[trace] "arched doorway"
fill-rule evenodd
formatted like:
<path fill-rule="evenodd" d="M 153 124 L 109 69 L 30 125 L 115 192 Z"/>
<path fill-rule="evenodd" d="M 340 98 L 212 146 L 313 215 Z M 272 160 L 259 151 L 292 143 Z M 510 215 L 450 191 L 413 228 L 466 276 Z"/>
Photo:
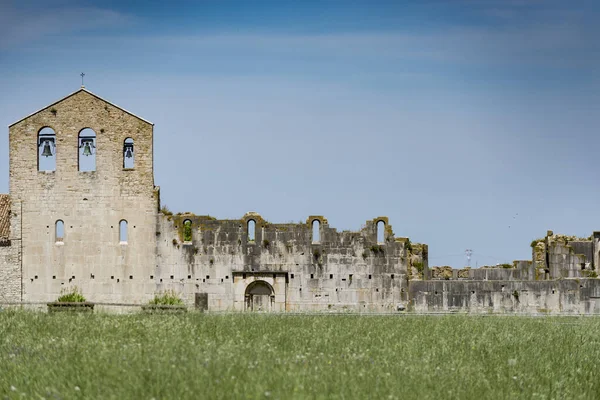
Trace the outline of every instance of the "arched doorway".
<path fill-rule="evenodd" d="M 245 294 L 246 310 L 251 311 L 272 311 L 274 300 L 274 290 L 270 284 L 260 279 L 249 284 L 246 289 Z"/>

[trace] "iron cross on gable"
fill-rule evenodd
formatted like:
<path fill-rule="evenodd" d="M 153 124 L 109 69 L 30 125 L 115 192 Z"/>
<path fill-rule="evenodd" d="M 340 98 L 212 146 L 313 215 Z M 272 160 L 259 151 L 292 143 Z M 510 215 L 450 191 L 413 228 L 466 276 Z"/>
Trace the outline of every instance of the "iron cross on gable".
<path fill-rule="evenodd" d="M 81 82 L 82 80 L 81 86 L 82 88 L 85 87 L 84 84 L 84 79 L 85 73 L 82 72 L 80 75 L 81 77 Z"/>

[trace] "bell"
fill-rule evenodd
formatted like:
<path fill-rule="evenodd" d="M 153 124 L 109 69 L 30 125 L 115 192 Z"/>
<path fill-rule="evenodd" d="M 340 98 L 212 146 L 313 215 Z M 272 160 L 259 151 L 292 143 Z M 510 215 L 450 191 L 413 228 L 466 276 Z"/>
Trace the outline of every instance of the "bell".
<path fill-rule="evenodd" d="M 132 149 L 128 147 L 126 150 L 125 155 L 126 158 L 132 158 Z"/>
<path fill-rule="evenodd" d="M 90 149 L 90 144 L 89 142 L 85 142 L 84 145 L 83 155 L 85 156 L 89 156 L 92 155 L 91 148 Z"/>
<path fill-rule="evenodd" d="M 46 157 L 53 156 L 50 145 L 48 141 L 44 141 L 44 145 L 43 149 L 42 156 Z"/>

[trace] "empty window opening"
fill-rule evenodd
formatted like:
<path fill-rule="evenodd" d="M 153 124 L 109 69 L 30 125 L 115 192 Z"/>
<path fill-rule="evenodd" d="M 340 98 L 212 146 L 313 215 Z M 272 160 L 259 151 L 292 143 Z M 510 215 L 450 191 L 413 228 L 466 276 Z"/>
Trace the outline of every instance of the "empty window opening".
<path fill-rule="evenodd" d="M 127 228 L 128 224 L 126 220 L 121 220 L 119 223 L 119 239 L 121 243 L 127 243 L 128 235 Z"/>
<path fill-rule="evenodd" d="M 154 279 L 153 275 L 151 275 L 150 278 L 152 281 Z"/>
<path fill-rule="evenodd" d="M 313 220 L 312 223 L 312 242 L 315 243 L 319 243 L 320 241 L 320 221 L 318 220 Z"/>
<path fill-rule="evenodd" d="M 134 278 L 133 277 L 131 274 L 129 277 L 130 280 Z"/>
<path fill-rule="evenodd" d="M 174 275 L 170 275 L 170 279 L 174 279 Z"/>
<path fill-rule="evenodd" d="M 381 221 L 378 221 L 376 226 L 377 240 L 378 243 L 384 243 L 385 241 L 385 222 L 380 220 Z"/>
<path fill-rule="evenodd" d="M 55 241 L 58 242 L 63 242 L 64 238 L 64 222 L 61 220 L 57 220 L 55 224 Z"/>
<path fill-rule="evenodd" d="M 272 276 L 275 281 L 276 278 L 276 274 L 272 274 L 274 275 Z"/>
<path fill-rule="evenodd" d="M 92 171 L 96 171 L 96 134 L 91 128 L 86 128 L 79 132 L 79 144 L 78 159 L 79 171 L 85 172 Z"/>
<path fill-rule="evenodd" d="M 255 228 L 256 224 L 254 220 L 249 220 L 247 224 L 248 236 L 248 241 L 250 242 L 254 242 L 255 240 Z"/>
<path fill-rule="evenodd" d="M 183 236 L 184 242 L 191 242 L 192 240 L 192 224 L 191 220 L 188 219 L 184 221 L 183 226 Z"/>
<path fill-rule="evenodd" d="M 394 274 L 391 274 L 391 278 L 393 281 L 394 277 Z"/>
<path fill-rule="evenodd" d="M 314 274 L 311 274 L 310 277 L 312 279 L 314 279 Z"/>
<path fill-rule="evenodd" d="M 124 140 L 123 153 L 123 168 L 134 168 L 134 142 L 132 138 L 128 138 Z"/>
<path fill-rule="evenodd" d="M 38 171 L 56 171 L 56 136 L 55 131 L 48 127 L 43 127 L 38 134 Z"/>
<path fill-rule="evenodd" d="M 294 279 L 294 274 L 291 274 L 291 279 Z"/>
<path fill-rule="evenodd" d="M 333 274 L 330 274 L 329 277 L 331 279 L 333 279 Z"/>
<path fill-rule="evenodd" d="M 208 275 L 207 274 L 206 279 L 210 279 L 210 276 Z"/>
<path fill-rule="evenodd" d="M 188 279 L 191 279 L 191 275 L 188 275 Z"/>
<path fill-rule="evenodd" d="M 372 279 L 372 275 L 369 274 L 368 277 L 368 279 Z"/>
<path fill-rule="evenodd" d="M 52 279 L 56 279 L 56 276 L 54 275 L 53 274 Z"/>

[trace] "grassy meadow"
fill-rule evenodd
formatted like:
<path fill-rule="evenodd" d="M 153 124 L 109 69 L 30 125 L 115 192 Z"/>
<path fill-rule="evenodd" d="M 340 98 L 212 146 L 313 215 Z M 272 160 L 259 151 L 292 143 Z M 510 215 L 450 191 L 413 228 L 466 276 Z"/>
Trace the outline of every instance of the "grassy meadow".
<path fill-rule="evenodd" d="M 232 398 L 287 399 L 291 398 L 382 399 L 600 399 L 600 318 L 567 317 L 428 316 L 292 315 L 206 315 L 191 313 L 184 315 L 126 315 L 46 313 L 3 310 L 0 314 L 0 398 L 62 399 L 77 398 L 125 399 Z"/>

